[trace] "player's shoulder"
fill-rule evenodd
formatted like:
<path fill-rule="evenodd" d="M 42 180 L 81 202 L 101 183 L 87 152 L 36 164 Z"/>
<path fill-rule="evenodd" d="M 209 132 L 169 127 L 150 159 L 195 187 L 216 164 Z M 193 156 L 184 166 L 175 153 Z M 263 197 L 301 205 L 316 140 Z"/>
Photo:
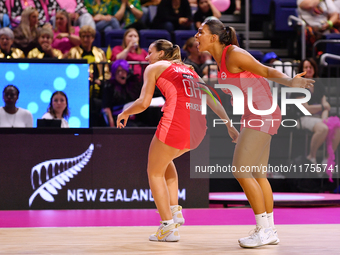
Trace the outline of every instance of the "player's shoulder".
<path fill-rule="evenodd" d="M 241 48 L 236 45 L 231 45 L 228 49 L 227 53 L 230 55 L 246 54 L 248 55 L 249 54 L 245 49 Z"/>
<path fill-rule="evenodd" d="M 162 73 L 165 70 L 170 66 L 171 66 L 171 63 L 168 61 L 164 61 L 160 60 L 162 61 L 158 61 L 152 64 L 149 64 L 146 69 L 145 71 L 150 72 Z"/>

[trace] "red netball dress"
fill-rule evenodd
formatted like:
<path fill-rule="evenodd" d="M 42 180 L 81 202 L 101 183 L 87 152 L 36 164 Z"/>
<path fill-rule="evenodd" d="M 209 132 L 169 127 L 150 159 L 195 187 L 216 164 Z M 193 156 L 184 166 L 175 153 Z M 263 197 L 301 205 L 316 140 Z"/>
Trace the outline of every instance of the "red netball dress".
<path fill-rule="evenodd" d="M 218 75 L 220 85 L 221 84 L 230 84 L 238 87 L 243 92 L 244 98 L 244 114 L 241 120 L 241 129 L 244 127 L 264 132 L 272 135 L 276 134 L 281 122 L 281 112 L 279 107 L 277 106 L 276 110 L 271 114 L 267 115 L 257 115 L 251 112 L 248 107 L 248 88 L 252 87 L 253 102 L 252 103 L 254 108 L 258 110 L 267 110 L 271 108 L 273 101 L 272 94 L 268 83 L 266 79 L 258 75 L 252 73 L 248 71 L 244 71 L 239 73 L 230 73 L 226 67 L 225 59 L 228 48 L 232 45 L 225 46 L 222 56 L 221 63 L 221 69 Z M 227 89 L 221 89 L 226 93 L 231 95 L 231 92 Z"/>
<path fill-rule="evenodd" d="M 184 149 L 193 149 L 197 147 L 204 138 L 206 131 L 206 121 L 205 116 L 201 114 L 201 96 L 203 91 L 200 89 L 201 85 L 197 83 L 199 77 L 196 72 L 183 65 L 173 63 L 164 71 L 157 80 L 156 84 L 166 99 L 166 101 L 162 109 L 163 115 L 158 125 L 156 133 L 157 138 L 164 143 L 172 147 L 183 150 Z"/>

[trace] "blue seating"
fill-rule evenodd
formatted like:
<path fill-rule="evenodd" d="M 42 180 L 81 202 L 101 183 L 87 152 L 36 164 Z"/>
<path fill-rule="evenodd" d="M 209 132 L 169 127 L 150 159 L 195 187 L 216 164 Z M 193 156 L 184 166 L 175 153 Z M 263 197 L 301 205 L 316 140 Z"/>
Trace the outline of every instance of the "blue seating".
<path fill-rule="evenodd" d="M 297 1 L 295 0 L 272 0 L 274 1 L 275 13 L 275 31 L 294 31 L 294 28 L 289 26 L 287 21 L 289 16 L 292 15 L 297 16 Z"/>
<path fill-rule="evenodd" d="M 109 44 L 111 47 L 112 48 L 118 45 L 122 45 L 123 38 L 125 31 L 126 30 L 122 30 L 112 29 L 113 30 L 106 31 L 105 34 L 105 44 L 106 48 Z"/>
<path fill-rule="evenodd" d="M 100 47 L 101 47 L 101 36 L 100 32 L 96 31 L 96 33 L 95 38 L 93 42 L 93 46 Z"/>
<path fill-rule="evenodd" d="M 174 31 L 174 37 L 175 35 L 174 42 L 175 44 L 179 45 L 180 48 L 182 48 L 185 43 L 189 38 L 194 36 L 197 32 L 196 30 L 178 30 Z"/>
<path fill-rule="evenodd" d="M 261 62 L 262 62 L 262 59 L 264 55 L 262 51 L 256 50 L 249 50 L 248 52 L 256 59 Z"/>
<path fill-rule="evenodd" d="M 252 14 L 261 15 L 269 15 L 270 13 L 270 9 L 271 1 L 273 0 L 252 0 L 251 9 Z"/>
<path fill-rule="evenodd" d="M 184 50 L 181 48 L 181 59 L 184 60 L 188 57 L 188 53 Z"/>
<path fill-rule="evenodd" d="M 144 48 L 148 48 L 151 43 L 158 39 L 165 39 L 171 41 L 171 36 L 169 32 L 165 30 L 146 29 L 143 29 L 139 31 L 140 37 L 140 47 Z"/>
<path fill-rule="evenodd" d="M 326 53 L 328 53 L 338 55 L 340 56 L 340 43 L 326 43 L 325 52 Z M 331 33 L 333 34 L 329 34 L 325 35 L 325 39 L 328 40 L 340 40 L 340 34 L 339 34 Z M 340 62 L 339 60 L 330 59 L 326 61 L 330 64 L 339 64 Z"/>

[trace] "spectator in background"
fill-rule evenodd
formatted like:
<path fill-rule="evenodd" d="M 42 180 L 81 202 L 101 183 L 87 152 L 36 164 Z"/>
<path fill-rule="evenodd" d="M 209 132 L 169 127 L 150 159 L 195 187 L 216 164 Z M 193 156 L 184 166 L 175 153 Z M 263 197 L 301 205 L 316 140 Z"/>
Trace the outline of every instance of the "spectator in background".
<path fill-rule="evenodd" d="M 96 31 L 90 26 L 86 25 L 81 28 L 79 32 L 80 40 L 80 45 L 72 48 L 69 52 L 68 57 L 70 59 L 86 59 L 90 63 L 94 63 L 107 62 L 105 54 L 103 50 L 92 45 L 95 38 Z M 96 65 L 90 65 L 90 80 L 94 82 L 100 86 L 103 79 L 105 75 L 105 80 L 109 80 L 111 77 L 108 65 L 105 65 L 103 74 L 103 67 L 101 63 Z"/>
<path fill-rule="evenodd" d="M 57 2 L 56 1 L 48 0 L 5 0 L 5 4 L 7 8 L 8 14 L 10 18 L 12 26 L 16 27 L 20 24 L 21 20 L 22 12 L 28 7 L 32 7 L 36 9 L 38 13 L 38 20 L 39 26 L 43 26 L 49 22 L 51 17 L 55 15 L 56 10 L 59 6 Z"/>
<path fill-rule="evenodd" d="M 7 9 L 4 1 L 0 1 L 0 28 L 4 27 L 8 27 L 12 28 L 11 24 L 10 23 L 10 18 L 9 18 Z"/>
<path fill-rule="evenodd" d="M 197 7 L 197 1 L 195 0 L 188 0 L 189 3 L 191 7 Z"/>
<path fill-rule="evenodd" d="M 16 107 L 16 103 L 19 97 L 19 90 L 16 86 L 12 85 L 7 85 L 3 91 L 3 99 L 5 103 L 5 106 L 0 108 L 0 127 L 12 127 L 18 128 L 29 127 L 33 127 L 33 117 L 31 113 L 27 110 L 19 107 Z"/>
<path fill-rule="evenodd" d="M 241 0 L 235 0 L 235 9 L 233 14 L 236 15 L 240 15 L 241 13 Z"/>
<path fill-rule="evenodd" d="M 333 33 L 339 33 L 338 29 L 340 28 L 339 14 L 335 5 L 332 0 L 297 0 L 299 16 L 302 19 L 307 23 L 306 30 L 306 35 L 307 51 L 308 55 L 312 55 L 312 48 L 315 41 L 321 39 L 324 34 Z"/>
<path fill-rule="evenodd" d="M 325 94 L 325 89 L 323 85 L 315 83 L 314 87 L 309 88 L 311 95 L 311 99 L 306 103 L 302 104 L 313 116 L 302 116 L 298 124 L 298 128 L 310 130 L 313 134 L 311 140 L 309 153 L 307 159 L 314 164 L 317 164 L 316 157 L 316 153 L 319 148 L 325 141 L 327 137 L 329 130 L 327 125 L 329 112 L 331 108 L 330 104 L 327 101 Z M 306 72 L 304 78 L 318 78 L 318 71 L 316 62 L 311 58 L 302 60 L 299 66 L 299 72 Z M 333 149 L 335 151 L 339 144 L 340 140 L 340 129 L 336 130 L 332 143 Z M 327 163 L 327 159 L 324 159 L 322 163 L 325 164 Z"/>
<path fill-rule="evenodd" d="M 164 29 L 171 33 L 175 30 L 186 30 L 193 29 L 191 8 L 188 0 L 162 0 L 160 4 L 158 5 L 157 9 L 157 13 L 152 23 L 152 29 Z"/>
<path fill-rule="evenodd" d="M 65 93 L 61 91 L 55 91 L 52 95 L 51 97 L 49 106 L 46 113 L 42 116 L 42 119 L 60 119 L 61 121 L 61 128 L 69 128 L 69 125 L 67 121 L 67 117 L 68 119 L 70 114 L 68 106 L 68 101 L 67 97 Z"/>
<path fill-rule="evenodd" d="M 197 74 L 201 77 L 203 77 L 203 65 L 201 57 L 201 53 L 198 50 L 197 45 L 198 47 L 198 42 L 196 41 L 194 37 L 190 37 L 186 42 L 183 48 L 188 54 L 188 56 L 184 61 L 184 63 L 192 66 Z"/>
<path fill-rule="evenodd" d="M 89 68 L 90 78 L 90 95 L 91 99 L 90 108 L 90 121 L 91 119 L 90 127 L 102 125 L 100 122 L 101 118 L 100 116 L 102 107 L 102 87 L 104 86 L 104 82 L 109 80 L 111 77 L 108 64 L 99 64 L 102 62 L 107 62 L 105 54 L 103 50 L 92 45 L 95 38 L 96 31 L 90 26 L 86 25 L 80 29 L 79 34 L 81 42 L 79 46 L 74 47 L 69 51 L 68 58 L 73 59 L 86 59 L 88 63 L 92 63 Z"/>
<path fill-rule="evenodd" d="M 27 58 L 35 58 L 42 59 L 49 58 L 62 59 L 63 55 L 61 51 L 52 47 L 53 33 L 51 29 L 49 28 L 40 28 L 38 32 L 38 46 L 30 51 L 27 56 Z"/>
<path fill-rule="evenodd" d="M 109 0 L 85 0 L 84 2 L 86 7 L 88 11 L 93 17 L 93 19 L 96 24 L 96 29 L 100 32 L 102 32 L 113 29 L 120 29 L 120 25 L 118 19 L 114 16 L 113 7 L 113 1 Z"/>
<path fill-rule="evenodd" d="M 208 51 L 203 51 L 205 52 L 201 52 L 201 57 L 202 61 L 207 67 L 207 73 L 202 77 L 205 78 L 217 78 L 218 72 L 218 67 L 215 61 L 212 56 Z"/>
<path fill-rule="evenodd" d="M 141 89 L 141 83 L 136 75 L 129 73 L 129 65 L 127 61 L 121 59 L 115 61 L 112 65 L 111 69 L 112 77 L 109 83 L 106 84 L 103 91 L 103 112 L 107 119 L 107 123 L 108 123 L 110 127 L 114 127 L 117 119 L 117 115 L 122 112 L 124 105 L 133 101 L 137 99 L 140 93 Z M 134 122 L 132 126 L 137 126 Z"/>
<path fill-rule="evenodd" d="M 198 42 L 194 39 L 196 38 L 192 37 L 188 39 L 183 47 L 184 50 L 188 53 L 188 57 L 184 60 L 184 63 L 193 66 L 195 71 L 200 77 L 205 77 L 203 76 L 208 75 L 209 69 L 207 64 L 210 64 L 214 62 L 210 61 L 209 62 L 209 58 L 211 61 L 211 57 L 210 53 L 206 52 L 202 53 L 198 51 Z M 214 71 L 212 70 L 217 70 L 217 66 L 215 65 L 210 65 L 210 72 Z"/>
<path fill-rule="evenodd" d="M 143 7 L 147 7 L 151 5 L 157 5 L 162 1 L 160 0 L 141 0 L 140 2 Z"/>
<path fill-rule="evenodd" d="M 296 73 L 294 70 L 293 66 L 292 68 L 292 63 L 287 61 L 286 62 L 282 62 L 280 58 L 273 52 L 268 52 L 263 56 L 262 61 L 263 64 L 268 64 L 277 70 L 283 73 L 290 77 L 295 77 Z M 274 82 L 272 81 L 268 81 L 271 87 L 272 87 Z"/>
<path fill-rule="evenodd" d="M 53 40 L 52 47 L 56 49 L 58 49 L 64 54 L 68 52 L 72 47 L 80 45 L 79 31 L 79 27 L 73 27 L 71 24 L 71 20 L 69 15 L 65 10 L 61 10 L 57 12 L 56 17 L 56 27 L 55 27 Z"/>
<path fill-rule="evenodd" d="M 6 59 L 13 58 L 25 58 L 24 52 L 19 49 L 15 48 L 12 48 L 12 45 L 14 41 L 14 35 L 13 31 L 9 28 L 7 27 L 3 27 L 5 28 L 0 29 L 0 58 L 8 58 Z"/>
<path fill-rule="evenodd" d="M 340 13 L 340 0 L 334 0 L 334 3 L 337 8 L 337 12 Z"/>
<path fill-rule="evenodd" d="M 137 30 L 133 28 L 131 28 L 126 30 L 123 37 L 123 41 L 121 46 L 115 46 L 112 50 L 112 54 L 111 61 L 114 61 L 119 59 L 123 59 L 129 61 L 145 61 L 145 57 L 147 56 L 147 52 L 139 46 L 139 36 Z M 140 65 L 135 65 L 134 64 L 133 69 L 134 74 L 138 75 L 141 80 L 142 73 L 142 69 Z"/>
<path fill-rule="evenodd" d="M 85 25 L 89 25 L 93 28 L 95 29 L 96 27 L 93 18 L 90 13 L 88 13 L 83 0 L 52 0 L 55 1 L 59 4 L 60 8 L 64 9 L 69 15 L 73 26 L 77 26 L 81 27 Z"/>
<path fill-rule="evenodd" d="M 14 46 L 22 50 L 27 57 L 28 52 L 34 48 L 37 47 L 37 35 L 38 17 L 38 13 L 36 9 L 32 7 L 27 7 L 22 13 L 21 17 L 21 21 L 18 27 L 17 27 L 13 30 L 14 34 Z"/>
<path fill-rule="evenodd" d="M 141 6 L 140 0 L 113 0 L 113 13 L 115 13 L 115 16 L 120 23 L 122 28 L 128 29 L 129 28 L 134 28 L 138 30 L 146 28 L 146 26 L 140 21 L 139 21 L 142 17 L 143 16 L 143 12 Z"/>
<path fill-rule="evenodd" d="M 198 29 L 206 18 L 209 17 L 213 16 L 217 18 L 218 20 L 221 16 L 221 14 L 219 10 L 212 4 L 210 0 L 197 0 L 197 10 L 193 18 L 196 29 Z"/>

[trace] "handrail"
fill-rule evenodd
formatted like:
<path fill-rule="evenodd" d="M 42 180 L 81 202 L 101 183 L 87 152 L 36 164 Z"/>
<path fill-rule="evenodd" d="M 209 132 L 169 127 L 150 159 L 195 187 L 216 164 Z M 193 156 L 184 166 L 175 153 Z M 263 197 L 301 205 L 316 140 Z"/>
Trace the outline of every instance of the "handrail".
<path fill-rule="evenodd" d="M 340 60 L 340 56 L 338 55 L 327 53 L 325 53 L 321 55 L 320 61 L 320 65 L 326 66 L 329 64 L 326 62 L 326 58 L 330 58 L 338 60 Z"/>
<path fill-rule="evenodd" d="M 340 43 L 340 40 L 338 39 L 321 39 L 317 41 L 313 44 L 313 57 L 315 60 L 316 56 L 316 50 L 315 50 L 318 44 L 325 43 L 330 43 L 334 44 L 336 43 Z"/>
<path fill-rule="evenodd" d="M 245 7 L 245 48 L 248 52 L 249 48 L 249 24 L 250 16 L 249 11 L 250 7 L 249 0 L 246 0 Z"/>
<path fill-rule="evenodd" d="M 292 20 L 296 21 L 300 26 L 301 24 L 301 60 L 305 59 L 306 57 L 306 46 L 305 29 L 306 25 L 305 21 L 293 15 L 290 15 L 288 18 L 288 25 L 291 26 L 293 25 Z"/>

